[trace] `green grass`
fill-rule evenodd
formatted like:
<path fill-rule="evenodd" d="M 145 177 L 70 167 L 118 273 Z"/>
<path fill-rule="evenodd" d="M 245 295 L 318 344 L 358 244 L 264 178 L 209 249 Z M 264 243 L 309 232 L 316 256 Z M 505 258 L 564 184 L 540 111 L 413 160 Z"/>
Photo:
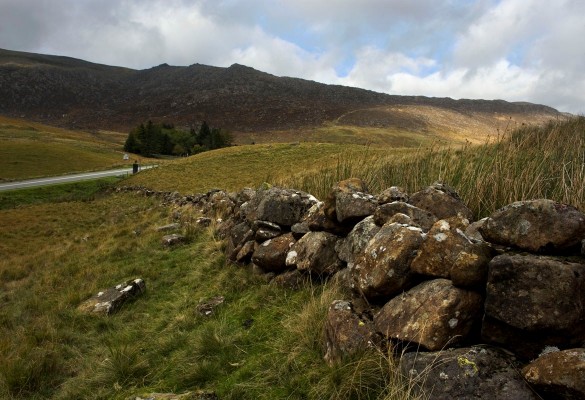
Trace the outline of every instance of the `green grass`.
<path fill-rule="evenodd" d="M 109 177 L 100 179 L 41 187 L 0 192 L 0 210 L 26 206 L 28 205 L 46 203 L 60 203 L 74 201 L 87 201 L 92 200 L 98 195 L 108 188 L 113 187 L 114 184 L 121 180 L 117 177 Z"/>
<path fill-rule="evenodd" d="M 60 175 L 66 173 L 108 169 L 130 164 L 122 158 L 123 140 L 120 144 L 121 137 L 117 133 L 93 133 L 61 129 L 19 120 L 0 117 L 0 181 L 7 180 L 16 180 L 47 176 Z"/>
<path fill-rule="evenodd" d="M 396 372 L 396 360 L 377 351 L 366 352 L 331 368 L 323 361 L 322 322 L 331 300 L 346 297 L 336 286 L 309 284 L 297 293 L 268 284 L 248 268 L 227 264 L 223 254 L 223 244 L 209 231 L 191 225 L 197 216 L 191 207 L 163 207 L 158 199 L 130 193 L 118 193 L 61 202 L 51 201 L 0 210 L 1 235 L 0 250 L 0 399 L 124 399 L 134 394 L 154 392 L 181 392 L 199 389 L 215 390 L 221 399 L 411 399 L 410 386 Z M 127 182 L 186 193 L 200 191 L 211 186 L 233 190 L 265 181 L 304 189 L 322 198 L 336 181 L 352 176 L 364 178 L 374 192 L 391 185 L 403 185 L 411 192 L 440 179 L 454 186 L 478 217 L 497 207 L 522 198 L 548 197 L 584 208 L 585 117 L 555 122 L 543 128 L 525 127 L 489 144 L 451 149 L 435 147 L 405 150 L 315 144 L 244 146 L 198 155 L 155 171 L 144 171 Z M 76 308 L 84 299 L 111 285 L 136 277 L 144 278 L 148 289 L 144 296 L 124 306 L 118 314 L 110 317 L 83 316 Z M 177 215 L 191 242 L 173 249 L 162 248 L 156 227 L 172 222 Z M 210 318 L 199 315 L 196 310 L 198 302 L 217 295 L 225 295 L 225 301 Z"/>
<path fill-rule="evenodd" d="M 378 352 L 364 354 L 334 368 L 328 367 L 322 359 L 322 322 L 330 301 L 342 295 L 335 286 L 308 284 L 303 290 L 295 292 L 270 285 L 249 269 L 225 263 L 221 242 L 214 238 L 211 230 L 187 228 L 194 217 L 188 207 L 179 210 L 185 229 L 190 231 L 191 243 L 172 249 L 163 248 L 159 242 L 161 235 L 155 228 L 171 221 L 172 210 L 159 204 L 156 199 L 132 194 L 113 194 L 89 202 L 49 203 L 0 211 L 0 222 L 4 228 L 0 249 L 4 256 L 0 263 L 0 296 L 3 306 L 0 310 L 0 399 L 124 399 L 133 394 L 155 392 L 181 392 L 199 389 L 212 389 L 223 399 L 308 399 L 385 398 L 394 375 L 385 356 Z M 142 277 L 148 286 L 145 295 L 123 307 L 119 313 L 110 317 L 85 316 L 75 308 L 86 298 L 111 285 L 135 277 Z M 198 302 L 217 295 L 225 295 L 225 303 L 209 318 L 195 312 Z"/>

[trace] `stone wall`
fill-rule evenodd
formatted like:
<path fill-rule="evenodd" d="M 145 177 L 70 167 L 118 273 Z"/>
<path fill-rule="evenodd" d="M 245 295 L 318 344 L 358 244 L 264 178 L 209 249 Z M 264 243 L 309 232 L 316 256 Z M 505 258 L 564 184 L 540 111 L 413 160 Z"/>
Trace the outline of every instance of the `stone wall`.
<path fill-rule="evenodd" d="M 220 218 L 218 232 L 226 241 L 227 256 L 235 263 L 252 263 L 277 282 L 293 287 L 304 277 L 323 279 L 334 278 L 346 288 L 347 297 L 332 303 L 324 322 L 325 360 L 331 365 L 371 347 L 392 345 L 402 350 L 401 367 L 404 374 L 431 398 L 534 399 L 539 398 L 585 398 L 585 262 L 581 248 L 585 233 L 585 215 L 573 207 L 544 199 L 512 203 L 479 222 L 453 189 L 440 182 L 410 195 L 400 188 L 391 187 L 377 195 L 370 194 L 362 181 L 352 178 L 337 184 L 323 202 L 302 191 L 271 187 L 231 194 L 221 191 L 186 197 L 166 193 L 164 198 L 175 203 L 194 205 L 209 217 Z"/>

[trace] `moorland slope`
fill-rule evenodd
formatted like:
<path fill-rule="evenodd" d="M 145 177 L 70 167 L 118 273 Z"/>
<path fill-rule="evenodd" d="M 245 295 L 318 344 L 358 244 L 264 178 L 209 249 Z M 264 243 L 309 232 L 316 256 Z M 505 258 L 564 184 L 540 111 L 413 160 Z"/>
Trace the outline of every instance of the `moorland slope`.
<path fill-rule="evenodd" d="M 72 58 L 19 52 L 0 49 L 0 115 L 18 117 L 69 128 L 118 130 L 124 132 L 146 120 L 169 121 L 179 126 L 195 126 L 204 120 L 235 133 L 237 143 L 272 141 L 311 140 L 339 141 L 338 136 L 351 143 L 365 143 L 373 139 L 363 137 L 363 131 L 377 142 L 376 135 L 391 135 L 378 141 L 395 145 L 409 144 L 402 132 L 411 135 L 434 136 L 461 141 L 462 137 L 482 142 L 486 136 L 514 124 L 541 122 L 562 115 L 556 110 L 547 106 L 521 102 L 474 100 L 389 95 L 356 88 L 323 84 L 297 78 L 279 77 L 237 64 L 225 68 L 196 64 L 185 66 L 160 65 L 149 69 L 139 70 L 96 64 Z"/>

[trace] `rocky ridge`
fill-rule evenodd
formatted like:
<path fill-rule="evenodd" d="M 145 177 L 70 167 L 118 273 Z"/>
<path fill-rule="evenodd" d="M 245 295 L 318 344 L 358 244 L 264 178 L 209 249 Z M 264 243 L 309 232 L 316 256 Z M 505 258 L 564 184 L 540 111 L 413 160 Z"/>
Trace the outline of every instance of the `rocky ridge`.
<path fill-rule="evenodd" d="M 387 127 L 420 130 L 425 128 L 424 120 L 396 112 L 389 114 L 378 108 L 385 106 L 431 106 L 463 114 L 478 113 L 489 115 L 522 115 L 531 120 L 544 116 L 548 119 L 561 115 L 556 109 L 541 105 L 526 103 L 512 103 L 500 100 L 455 100 L 448 98 L 430 98 L 419 96 L 394 96 L 356 88 L 323 84 L 300 79 L 274 76 L 239 64 L 224 68 L 196 64 L 181 67 L 164 64 L 149 69 L 139 70 L 101 65 L 71 58 L 19 52 L 0 49 L 0 115 L 20 117 L 53 125 L 81 129 L 103 129 L 127 131 L 148 119 L 172 122 L 178 126 L 198 126 L 204 119 L 212 124 L 235 132 L 260 132 L 274 130 L 290 130 L 320 126 L 324 123 L 339 120 L 345 125 Z M 367 116 L 360 111 L 368 108 Z"/>
<path fill-rule="evenodd" d="M 377 195 L 369 194 L 366 185 L 356 178 L 338 183 L 323 203 L 305 192 L 275 187 L 229 193 L 218 190 L 204 194 L 185 196 L 174 193 L 159 193 L 140 188 L 120 188 L 163 197 L 165 204 L 193 208 L 208 216 L 199 221 L 207 226 L 210 219 L 217 219 L 217 233 L 226 240 L 227 255 L 234 263 L 252 263 L 273 282 L 294 289 L 307 279 L 318 280 L 334 279 L 345 288 L 346 297 L 332 302 L 324 322 L 324 358 L 330 365 L 375 347 L 402 349 L 400 366 L 403 373 L 420 391 L 438 399 L 463 398 L 500 399 L 585 398 L 585 308 L 585 253 L 581 248 L 585 238 L 585 214 L 570 206 L 543 199 L 513 203 L 481 221 L 471 222 L 472 214 L 453 189 L 440 182 L 411 195 L 394 186 Z"/>

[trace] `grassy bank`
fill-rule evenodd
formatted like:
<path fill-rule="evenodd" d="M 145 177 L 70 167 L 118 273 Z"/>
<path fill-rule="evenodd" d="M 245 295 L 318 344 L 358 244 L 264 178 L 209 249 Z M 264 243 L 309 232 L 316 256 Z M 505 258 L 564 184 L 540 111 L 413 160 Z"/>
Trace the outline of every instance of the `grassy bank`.
<path fill-rule="evenodd" d="M 124 399 L 133 394 L 204 389 L 215 390 L 221 399 L 306 399 L 387 398 L 389 390 L 397 388 L 395 371 L 382 354 L 374 351 L 330 369 L 322 359 L 322 321 L 330 301 L 341 296 L 335 285 L 317 286 L 308 282 L 303 290 L 293 291 L 266 284 L 264 279 L 247 268 L 225 264 L 221 244 L 210 231 L 193 228 L 191 209 L 174 210 L 161 206 L 156 199 L 130 194 L 116 194 L 94 199 L 89 202 L 48 203 L 0 211 L 3 239 L 0 243 L 0 300 L 4 306 L 0 309 L 0 399 Z M 111 317 L 84 316 L 76 308 L 84 299 L 111 285 L 136 277 L 144 278 L 147 286 L 147 293 Z M 167 250 L 160 243 L 161 233 L 154 228 L 171 222 L 176 211 L 180 212 L 184 230 L 191 243 Z M 200 301 L 219 295 L 225 296 L 225 303 L 211 316 L 200 315 L 195 308 Z"/>
<path fill-rule="evenodd" d="M 118 167 L 129 163 L 122 159 L 123 138 L 118 133 L 94 133 L 61 129 L 27 121 L 6 118 L 0 116 L 0 180 L 15 180 L 57 175 L 74 172 L 98 170 Z"/>
<path fill-rule="evenodd" d="M 522 126 L 480 146 L 468 145 L 459 148 L 427 147 L 405 154 L 373 155 L 367 151 L 348 153 L 338 156 L 335 164 L 325 168 L 307 170 L 275 180 L 276 184 L 305 190 L 323 199 L 335 183 L 349 177 L 359 177 L 367 182 L 372 193 L 376 193 L 392 185 L 402 186 L 411 193 L 436 181 L 443 181 L 453 186 L 478 217 L 482 217 L 505 205 L 514 201 L 539 198 L 547 198 L 573 205 L 585 210 L 585 117 L 577 117 L 569 120 L 554 121 L 544 126 Z"/>

